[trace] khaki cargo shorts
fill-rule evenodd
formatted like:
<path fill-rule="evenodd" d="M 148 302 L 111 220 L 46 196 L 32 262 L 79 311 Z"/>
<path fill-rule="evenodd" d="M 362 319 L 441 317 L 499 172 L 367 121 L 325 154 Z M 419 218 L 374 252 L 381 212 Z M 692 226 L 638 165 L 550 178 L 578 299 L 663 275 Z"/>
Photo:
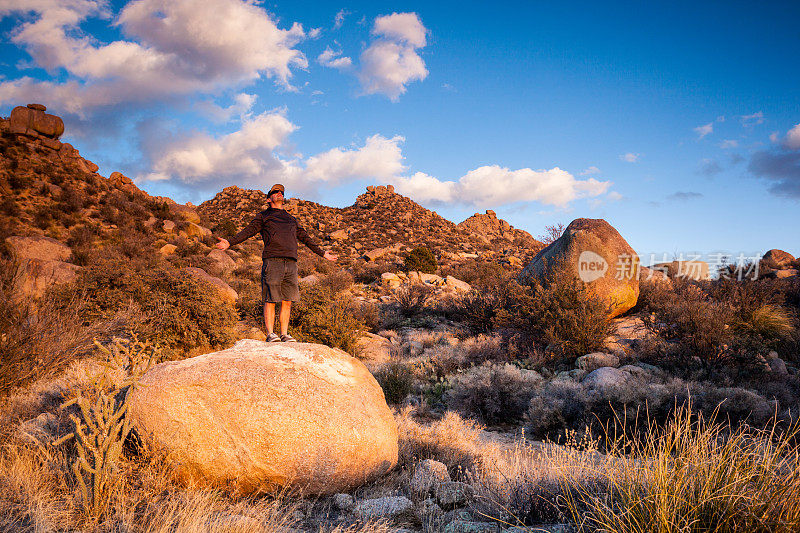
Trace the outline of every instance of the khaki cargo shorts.
<path fill-rule="evenodd" d="M 297 267 L 297 261 L 290 258 L 266 258 L 263 263 L 261 273 L 262 301 L 265 303 L 275 303 L 283 301 L 299 301 L 299 287 Z"/>

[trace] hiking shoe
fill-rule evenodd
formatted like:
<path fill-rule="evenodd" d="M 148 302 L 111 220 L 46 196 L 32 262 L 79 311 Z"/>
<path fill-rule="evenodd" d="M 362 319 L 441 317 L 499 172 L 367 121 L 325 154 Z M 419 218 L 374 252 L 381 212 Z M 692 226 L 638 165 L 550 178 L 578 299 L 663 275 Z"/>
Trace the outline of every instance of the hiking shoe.
<path fill-rule="evenodd" d="M 283 342 L 297 342 L 297 340 L 295 338 L 288 334 L 287 334 L 280 336 L 280 340 Z"/>
<path fill-rule="evenodd" d="M 283 339 L 274 333 L 270 333 L 266 338 L 266 342 L 279 342 Z"/>

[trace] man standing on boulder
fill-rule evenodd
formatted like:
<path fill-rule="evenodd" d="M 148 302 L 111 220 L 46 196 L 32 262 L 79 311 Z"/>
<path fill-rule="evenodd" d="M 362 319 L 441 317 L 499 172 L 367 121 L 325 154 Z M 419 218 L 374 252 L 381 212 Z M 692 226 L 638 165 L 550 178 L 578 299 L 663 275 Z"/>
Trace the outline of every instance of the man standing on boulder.
<path fill-rule="evenodd" d="M 243 229 L 228 240 L 219 238 L 216 247 L 222 250 L 242 242 L 260 232 L 264 243 L 261 277 L 263 312 L 269 342 L 297 342 L 288 332 L 291 304 L 299 299 L 299 289 L 297 267 L 298 240 L 303 243 L 316 254 L 330 261 L 337 261 L 338 255 L 322 250 L 299 224 L 296 218 L 287 212 L 284 207 L 284 185 L 274 184 L 268 194 L 270 207 L 260 213 Z M 281 336 L 274 334 L 275 304 L 281 302 L 279 317 Z"/>

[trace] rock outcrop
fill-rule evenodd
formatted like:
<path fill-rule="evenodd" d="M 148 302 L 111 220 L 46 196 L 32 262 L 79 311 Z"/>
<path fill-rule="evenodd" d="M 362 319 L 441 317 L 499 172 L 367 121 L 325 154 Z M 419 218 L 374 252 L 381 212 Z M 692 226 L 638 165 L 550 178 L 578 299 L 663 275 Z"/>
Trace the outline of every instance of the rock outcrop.
<path fill-rule="evenodd" d="M 71 282 L 77 277 L 81 267 L 67 262 L 72 254 L 71 248 L 51 237 L 35 236 L 11 236 L 6 239 L 6 245 L 17 264 L 17 270 L 14 282 L 15 295 L 19 298 L 31 298 L 35 299 L 43 296 L 47 289 L 54 285 Z"/>
<path fill-rule="evenodd" d="M 306 493 L 327 494 L 349 491 L 385 473 L 396 464 L 398 457 L 398 432 L 393 416 L 386 403 L 381 388 L 363 364 L 343 352 L 320 345 L 304 343 L 278 344 L 244 339 L 229 349 L 184 360 L 162 363 L 149 370 L 138 387 L 129 392 L 129 415 L 138 434 L 148 442 L 167 451 L 178 467 L 181 478 L 246 492 L 278 490 L 288 486 L 302 488 Z"/>
<path fill-rule="evenodd" d="M 632 308 L 637 302 L 639 291 L 638 255 L 616 229 L 603 219 L 576 219 L 567 226 L 561 237 L 539 252 L 520 274 L 521 279 L 532 275 L 546 283 L 556 274 L 564 274 L 569 278 L 577 279 L 585 283 L 588 291 L 607 305 L 609 317 L 615 317 Z"/>
<path fill-rule="evenodd" d="M 761 260 L 762 261 L 762 265 L 770 269 L 779 270 L 789 268 L 796 258 L 789 253 L 778 249 L 771 249 L 765 253 Z"/>
<path fill-rule="evenodd" d="M 528 232 L 514 228 L 511 224 L 504 220 L 498 218 L 494 210 L 486 210 L 485 214 L 476 213 L 456 226 L 465 230 L 476 236 L 484 238 L 489 242 L 495 239 L 501 239 L 513 243 L 516 241 L 528 248 L 542 248 L 543 244 L 539 241 L 533 238 Z"/>

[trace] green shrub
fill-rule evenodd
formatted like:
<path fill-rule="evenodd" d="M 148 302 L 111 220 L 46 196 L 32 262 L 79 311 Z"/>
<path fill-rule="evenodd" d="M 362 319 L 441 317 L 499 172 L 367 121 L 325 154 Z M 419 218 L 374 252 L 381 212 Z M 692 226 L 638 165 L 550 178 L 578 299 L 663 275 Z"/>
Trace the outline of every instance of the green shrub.
<path fill-rule="evenodd" d="M 212 227 L 211 229 L 214 234 L 223 238 L 235 235 L 239 231 L 237 226 L 231 219 L 224 219 Z M 166 211 L 164 214 L 160 211 L 157 215 L 151 206 L 151 210 L 157 218 L 169 218 L 169 210 L 167 204 L 160 204 L 166 206 Z"/>
<path fill-rule="evenodd" d="M 475 289 L 483 291 L 490 290 L 495 287 L 505 284 L 510 280 L 511 274 L 499 264 L 475 259 L 470 259 L 464 262 L 443 269 L 442 276 L 449 275 L 468 283 Z"/>
<path fill-rule="evenodd" d="M 234 309 L 226 302 L 218 297 L 212 289 L 179 271 L 162 264 L 143 263 L 118 257 L 105 260 L 94 257 L 95 262 L 85 267 L 77 281 L 56 290 L 62 298 L 80 297 L 86 303 L 80 317 L 87 323 L 107 318 L 132 302 L 138 306 L 146 317 L 142 325 L 144 337 L 169 348 L 190 349 L 201 346 L 219 346 L 233 342 L 236 317 Z"/>
<path fill-rule="evenodd" d="M 412 249 L 405 258 L 404 265 L 405 271 L 419 271 L 425 273 L 432 274 L 436 272 L 437 266 L 437 262 L 433 252 L 428 248 L 423 246 Z"/>
<path fill-rule="evenodd" d="M 322 284 L 303 288 L 300 300 L 293 305 L 290 324 L 297 338 L 305 342 L 311 342 L 323 344 L 341 349 L 349 353 L 353 354 L 356 348 L 355 344 L 360 335 L 359 330 L 364 330 L 364 325 L 356 318 L 350 309 L 350 304 L 347 298 L 334 292 L 331 288 Z"/>
<path fill-rule="evenodd" d="M 408 365 L 396 360 L 392 360 L 377 372 L 375 376 L 383 391 L 387 402 L 391 404 L 399 404 L 412 392 L 414 375 L 413 371 Z"/>

